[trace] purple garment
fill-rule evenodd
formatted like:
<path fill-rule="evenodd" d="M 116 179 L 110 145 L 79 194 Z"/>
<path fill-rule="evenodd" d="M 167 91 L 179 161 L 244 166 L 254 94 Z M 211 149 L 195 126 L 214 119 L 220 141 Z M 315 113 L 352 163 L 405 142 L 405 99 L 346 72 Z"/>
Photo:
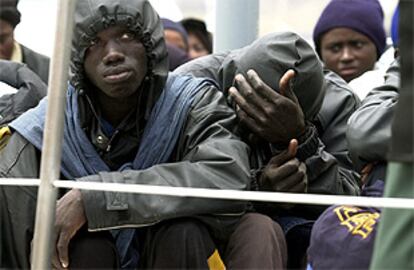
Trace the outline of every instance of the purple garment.
<path fill-rule="evenodd" d="M 189 56 L 186 52 L 179 48 L 171 44 L 167 43 L 168 56 L 169 64 L 169 71 L 173 71 L 174 70 L 179 66 L 189 61 L 190 60 Z"/>
<path fill-rule="evenodd" d="M 317 50 L 320 55 L 320 40 L 324 33 L 335 28 L 344 27 L 352 29 L 365 35 L 376 45 L 378 59 L 384 51 L 386 44 L 386 36 L 383 24 L 383 20 L 384 16 L 382 8 L 378 0 L 332 0 L 326 7 L 322 13 L 314 29 L 313 38 Z"/>
<path fill-rule="evenodd" d="M 161 21 L 165 30 L 170 29 L 168 30 L 173 30 L 180 33 L 183 37 L 184 40 L 187 44 L 188 40 L 188 34 L 184 27 L 183 27 L 181 23 L 172 21 L 172 20 L 166 18 L 162 18 Z"/>
<path fill-rule="evenodd" d="M 376 232 L 381 213 L 381 209 L 369 207 L 339 206 L 335 205 L 328 208 L 318 219 L 315 223 L 312 231 L 310 245 L 308 251 L 308 262 L 312 269 L 316 270 L 323 269 L 327 269 L 331 270 L 336 269 L 369 269 L 372 254 L 374 246 Z M 364 189 L 361 195 L 369 197 L 381 197 L 384 189 L 384 182 L 379 180 L 371 186 Z"/>

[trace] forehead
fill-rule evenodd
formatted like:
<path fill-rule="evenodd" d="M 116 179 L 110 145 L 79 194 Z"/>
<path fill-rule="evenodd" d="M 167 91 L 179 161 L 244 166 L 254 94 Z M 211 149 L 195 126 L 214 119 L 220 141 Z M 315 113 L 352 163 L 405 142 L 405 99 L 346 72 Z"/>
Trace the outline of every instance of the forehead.
<path fill-rule="evenodd" d="M 96 36 L 99 38 L 109 38 L 116 37 L 127 32 L 130 32 L 127 27 L 118 25 L 116 26 L 111 26 L 99 32 L 98 32 Z"/>
<path fill-rule="evenodd" d="M 357 40 L 364 41 L 370 41 L 370 39 L 365 35 L 361 33 L 349 28 L 342 27 L 340 28 L 335 28 L 329 31 L 324 34 L 321 40 L 321 44 L 326 44 L 337 43 L 348 42 Z"/>

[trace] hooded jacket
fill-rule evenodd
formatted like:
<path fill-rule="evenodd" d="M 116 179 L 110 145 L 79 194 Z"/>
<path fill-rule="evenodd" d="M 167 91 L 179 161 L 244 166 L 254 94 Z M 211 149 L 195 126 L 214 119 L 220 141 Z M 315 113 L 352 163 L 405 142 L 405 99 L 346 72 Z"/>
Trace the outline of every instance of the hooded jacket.
<path fill-rule="evenodd" d="M 18 90 L 16 93 L 3 96 L 0 97 L 0 125 L 4 125 L 10 122 L 29 109 L 36 106 L 43 97 L 46 96 L 47 91 L 47 87 L 43 81 L 32 71 L 26 66 L 20 63 L 0 60 L 0 81 L 4 82 Z"/>
<path fill-rule="evenodd" d="M 214 79 L 219 84 L 222 91 L 227 95 L 227 91 L 233 84 L 235 75 L 239 73 L 245 74 L 250 69 L 254 69 L 266 84 L 278 91 L 278 83 L 282 75 L 289 69 L 294 69 L 296 74 L 293 84 L 293 90 L 297 97 L 305 116 L 305 120 L 310 121 L 317 127 L 319 135 L 319 147 L 316 152 L 305 160 L 307 167 L 309 193 L 334 194 L 343 194 L 356 195 L 359 191 L 357 182 L 358 176 L 353 170 L 351 161 L 348 156 L 348 151 L 345 134 L 347 120 L 359 104 L 359 100 L 340 77 L 329 71 L 323 71 L 321 64 L 312 48 L 300 37 L 293 33 L 288 32 L 269 34 L 257 40 L 250 45 L 240 49 L 227 52 L 222 52 L 196 59 L 176 69 L 173 73 L 180 74 L 186 74 L 190 73 L 197 77 L 208 77 Z M 270 156 L 258 158 L 266 163 Z M 251 146 L 257 152 L 257 146 Z M 260 163 L 252 166 L 260 167 Z"/>
<path fill-rule="evenodd" d="M 353 114 L 348 123 L 347 136 L 351 157 L 356 167 L 360 170 L 369 163 L 377 162 L 386 163 L 391 144 L 391 129 L 397 103 L 399 99 L 400 81 L 400 65 L 399 60 L 395 60 L 387 71 L 384 85 L 371 90 L 367 96 L 363 101 L 361 107 Z M 385 168 L 382 175 L 378 177 L 385 181 Z"/>
<path fill-rule="evenodd" d="M 168 163 L 155 165 L 144 170 L 132 170 L 102 173 L 77 179 L 77 181 L 148 184 L 152 185 L 245 190 L 249 188 L 249 173 L 248 146 L 237 138 L 233 133 L 236 117 L 234 111 L 227 106 L 224 96 L 212 85 L 199 93 L 192 104 L 171 156 Z M 141 40 L 147 52 L 149 71 L 144 83 L 146 93 L 137 114 L 147 120 L 157 99 L 164 90 L 166 79 L 168 75 L 167 54 L 159 18 L 148 1 L 138 0 L 121 1 L 103 0 L 78 1 L 76 9 L 71 68 L 71 83 L 79 93 L 80 119 L 91 142 L 99 149 L 96 138 L 101 132 L 98 122 L 94 109 L 83 67 L 83 59 L 87 48 L 98 32 L 113 25 L 124 25 Z M 101 192 L 82 191 L 82 198 L 88 222 L 89 230 L 102 230 L 118 228 L 148 226 L 167 219 L 185 216 L 203 215 L 205 221 L 218 225 L 223 223 L 218 221 L 221 214 L 238 217 L 245 211 L 245 203 L 217 200 L 163 196 L 135 195 Z M 4 226 L 1 230 L 2 236 L 8 234 L 0 246 L 1 255 L 3 247 L 10 253 L 17 249 L 20 253 L 4 256 L 0 262 L 0 267 L 7 266 L 7 259 L 15 267 L 28 267 L 28 254 L 32 231 L 35 199 L 35 190 L 27 187 L 12 188 L 0 186 L 0 212 Z M 19 134 L 15 131 L 6 147 L 0 153 L 0 177 L 38 177 L 39 151 Z M 121 130 L 110 151 L 101 155 L 103 160 L 111 159 L 117 152 L 123 154 L 139 143 L 139 135 L 145 124 L 138 116 L 135 123 L 128 124 L 134 127 Z M 16 216 L 13 206 L 27 212 L 26 214 Z M 17 198 L 31 207 L 22 208 L 13 198 Z M 227 228 L 216 226 L 212 229 L 225 232 Z M 19 220 L 23 217 L 29 217 L 30 221 Z M 22 224 L 17 228 L 14 227 L 16 223 Z M 19 249 L 16 245 L 22 245 Z"/>

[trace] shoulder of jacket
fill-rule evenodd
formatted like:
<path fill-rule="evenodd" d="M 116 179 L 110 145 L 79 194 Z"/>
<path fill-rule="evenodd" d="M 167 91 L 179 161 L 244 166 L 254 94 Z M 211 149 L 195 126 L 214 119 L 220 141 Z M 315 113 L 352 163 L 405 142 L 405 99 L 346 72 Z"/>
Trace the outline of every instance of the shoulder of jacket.
<path fill-rule="evenodd" d="M 31 144 L 23 137 L 17 132 L 13 132 L 4 148 L 0 152 L 0 174 L 4 177 L 9 176 L 11 171 L 17 164 L 26 162 L 28 160 L 33 161 L 36 151 L 35 147 Z"/>

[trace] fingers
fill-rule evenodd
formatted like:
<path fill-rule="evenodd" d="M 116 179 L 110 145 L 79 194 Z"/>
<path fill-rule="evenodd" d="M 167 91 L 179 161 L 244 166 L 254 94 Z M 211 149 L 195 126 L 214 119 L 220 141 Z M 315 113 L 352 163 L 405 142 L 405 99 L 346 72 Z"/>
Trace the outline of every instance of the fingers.
<path fill-rule="evenodd" d="M 249 104 L 260 109 L 264 100 L 260 98 L 257 93 L 256 89 L 254 89 L 242 74 L 237 74 L 235 78 L 237 88 L 240 93 L 248 103 Z"/>
<path fill-rule="evenodd" d="M 238 117 L 241 123 L 242 123 L 251 131 L 255 134 L 259 135 L 260 136 L 262 135 L 260 130 L 257 124 L 257 120 L 255 120 L 252 118 L 244 111 L 239 108 L 237 108 L 236 111 Z"/>
<path fill-rule="evenodd" d="M 240 94 L 238 90 L 234 87 L 232 87 L 229 89 L 229 93 L 230 95 L 236 103 L 239 108 L 243 111 L 250 117 L 256 120 L 257 116 L 256 108 L 255 108 L 245 99 L 243 95 Z"/>
<path fill-rule="evenodd" d="M 296 95 L 295 95 L 291 86 L 295 75 L 295 71 L 293 70 L 288 70 L 282 77 L 279 82 L 279 88 L 280 94 L 288 98 L 298 104 L 298 101 Z"/>
<path fill-rule="evenodd" d="M 300 163 L 300 164 L 297 171 L 280 181 L 274 183 L 272 188 L 276 191 L 283 192 L 287 192 L 302 193 L 307 191 L 307 181 L 306 170 L 303 169 L 304 163 Z"/>
<path fill-rule="evenodd" d="M 296 139 L 292 139 L 289 144 L 288 149 L 277 155 L 272 158 L 269 162 L 269 164 L 276 166 L 280 166 L 285 163 L 294 158 L 295 158 L 297 152 L 298 142 Z"/>
<path fill-rule="evenodd" d="M 266 172 L 266 176 L 273 182 L 278 182 L 282 180 L 287 178 L 297 172 L 299 167 L 300 163 L 297 159 L 292 159 L 280 166 L 270 166 L 268 171 Z"/>
<path fill-rule="evenodd" d="M 62 234 L 59 234 L 59 238 L 57 244 L 57 251 L 61 267 L 66 268 L 69 266 L 69 253 L 68 249 L 70 240 L 70 236 L 64 233 L 60 233 Z"/>
<path fill-rule="evenodd" d="M 266 100 L 270 100 L 269 101 L 277 99 L 280 95 L 273 89 L 265 83 L 255 71 L 251 69 L 247 71 L 247 77 L 253 88 L 260 96 Z"/>

